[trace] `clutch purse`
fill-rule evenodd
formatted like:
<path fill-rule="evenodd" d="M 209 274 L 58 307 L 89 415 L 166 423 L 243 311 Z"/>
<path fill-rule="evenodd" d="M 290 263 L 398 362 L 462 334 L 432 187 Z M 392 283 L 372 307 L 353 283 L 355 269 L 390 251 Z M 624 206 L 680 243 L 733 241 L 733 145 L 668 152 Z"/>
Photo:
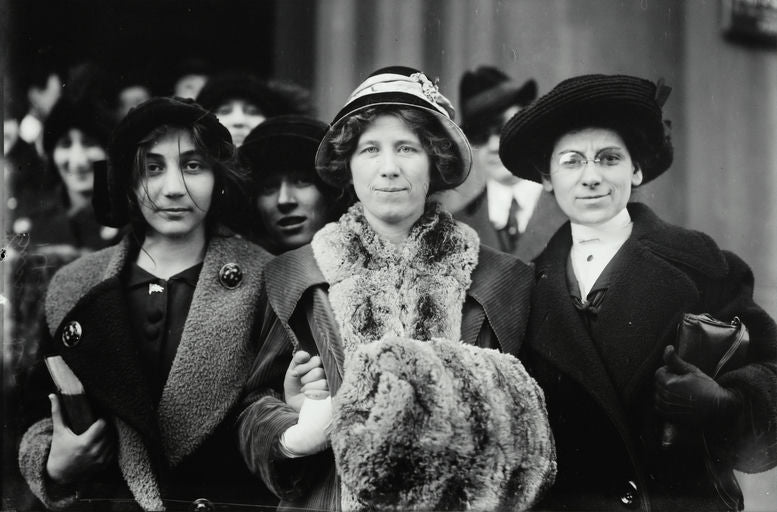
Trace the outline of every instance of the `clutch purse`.
<path fill-rule="evenodd" d="M 683 359 L 699 368 L 714 379 L 726 372 L 739 367 L 745 364 L 750 340 L 748 330 L 737 316 L 729 323 L 720 321 L 707 314 L 694 314 L 686 313 L 678 324 L 676 338 L 678 355 Z"/>

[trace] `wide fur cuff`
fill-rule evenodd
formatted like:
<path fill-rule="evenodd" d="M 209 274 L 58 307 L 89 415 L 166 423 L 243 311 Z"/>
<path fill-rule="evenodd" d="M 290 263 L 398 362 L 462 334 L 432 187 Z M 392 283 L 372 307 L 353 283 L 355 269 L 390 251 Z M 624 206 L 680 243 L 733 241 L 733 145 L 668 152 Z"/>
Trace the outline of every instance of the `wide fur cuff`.
<path fill-rule="evenodd" d="M 515 357 L 497 351 L 440 339 L 424 342 L 404 338 L 388 337 L 377 343 L 359 346 L 346 360 L 343 383 L 334 399 L 332 443 L 342 484 L 344 510 L 374 509 L 414 510 L 523 510 L 529 508 L 554 480 L 556 470 L 554 442 L 549 425 L 542 391 Z"/>

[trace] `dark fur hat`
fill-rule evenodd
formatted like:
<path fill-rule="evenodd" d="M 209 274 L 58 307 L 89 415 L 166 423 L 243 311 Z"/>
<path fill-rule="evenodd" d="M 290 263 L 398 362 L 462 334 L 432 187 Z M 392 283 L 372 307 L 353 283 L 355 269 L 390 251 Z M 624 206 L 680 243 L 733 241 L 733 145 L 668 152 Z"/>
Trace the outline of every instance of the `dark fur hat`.
<path fill-rule="evenodd" d="M 473 71 L 467 71 L 462 77 L 459 87 L 459 95 L 461 107 L 462 129 L 469 134 L 469 130 L 501 114 L 509 107 L 514 106 L 524 107 L 536 98 L 537 92 L 537 84 L 532 78 L 522 84 L 512 81 L 509 76 L 494 66 L 480 66 Z"/>
<path fill-rule="evenodd" d="M 314 162 L 316 151 L 328 128 L 327 124 L 311 117 L 294 115 L 285 115 L 271 118 L 260 124 L 251 131 L 239 149 L 240 158 L 251 170 L 255 176 L 266 172 L 287 171 L 300 171 L 309 172 L 312 177 L 317 177 Z"/>

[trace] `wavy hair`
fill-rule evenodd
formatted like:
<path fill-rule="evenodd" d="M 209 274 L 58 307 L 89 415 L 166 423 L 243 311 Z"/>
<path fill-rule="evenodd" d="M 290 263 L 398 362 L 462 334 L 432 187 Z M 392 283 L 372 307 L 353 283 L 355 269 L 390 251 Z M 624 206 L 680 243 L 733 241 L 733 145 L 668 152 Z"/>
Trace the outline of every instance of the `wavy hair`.
<path fill-rule="evenodd" d="M 430 158 L 430 186 L 428 194 L 455 187 L 454 181 L 463 165 L 463 161 L 457 146 L 447 133 L 438 119 L 433 115 L 417 108 L 389 105 L 377 105 L 357 112 L 349 116 L 335 131 L 329 142 L 327 164 L 317 170 L 328 182 L 337 184 L 342 188 L 346 188 L 351 180 L 350 159 L 354 153 L 360 137 L 375 120 L 378 116 L 385 115 L 394 116 L 403 121 L 410 130 L 417 135 L 423 148 Z"/>

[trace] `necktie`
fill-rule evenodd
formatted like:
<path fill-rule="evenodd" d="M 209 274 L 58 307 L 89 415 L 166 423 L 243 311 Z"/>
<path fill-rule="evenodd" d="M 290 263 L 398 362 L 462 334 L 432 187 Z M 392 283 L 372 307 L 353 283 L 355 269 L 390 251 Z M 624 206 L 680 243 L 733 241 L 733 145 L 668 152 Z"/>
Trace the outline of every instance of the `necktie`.
<path fill-rule="evenodd" d="M 507 223 L 503 229 L 499 230 L 499 234 L 503 248 L 507 252 L 511 252 L 515 250 L 520 234 L 517 218 L 517 214 L 521 207 L 513 196 L 510 207 Z"/>

